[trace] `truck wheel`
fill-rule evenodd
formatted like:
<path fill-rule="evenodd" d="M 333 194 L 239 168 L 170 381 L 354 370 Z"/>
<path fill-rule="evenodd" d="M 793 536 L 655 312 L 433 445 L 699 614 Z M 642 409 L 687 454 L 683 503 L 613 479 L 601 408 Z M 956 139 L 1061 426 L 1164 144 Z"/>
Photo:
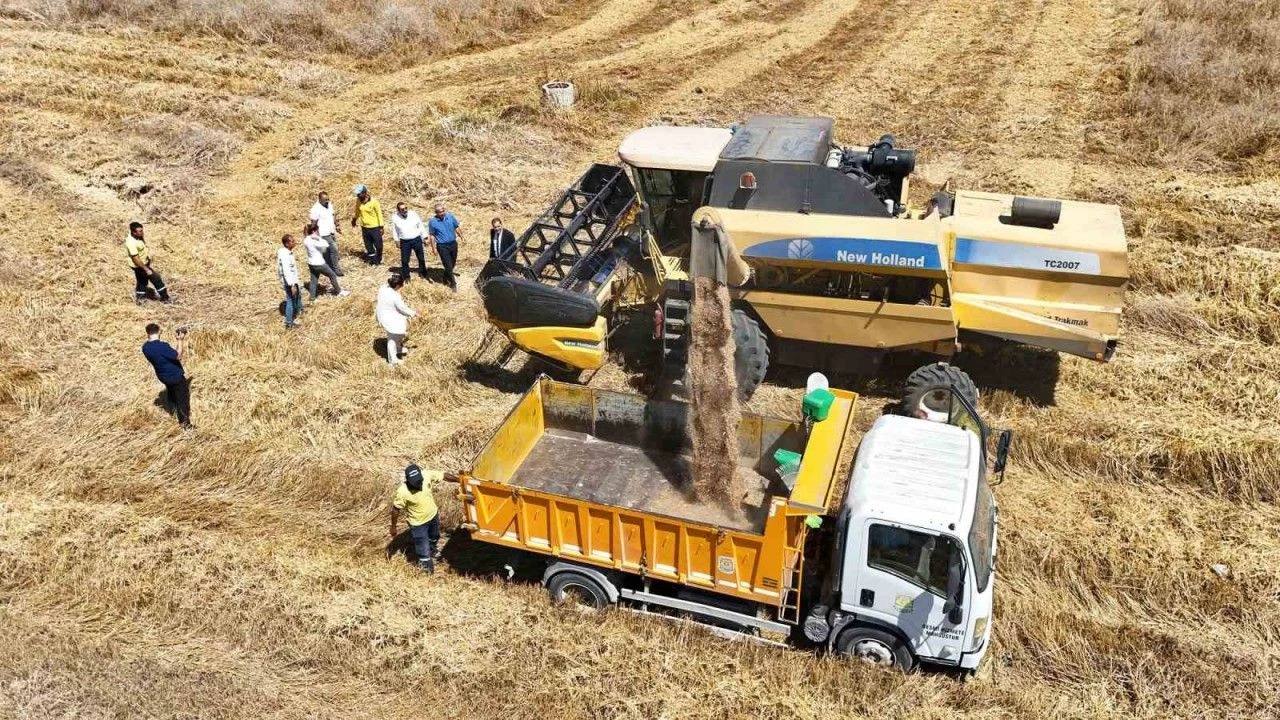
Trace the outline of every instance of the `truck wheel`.
<path fill-rule="evenodd" d="M 979 395 L 977 388 L 968 374 L 959 368 L 944 362 L 937 362 L 917 369 L 908 376 L 902 401 L 903 414 L 946 423 L 950 406 L 950 390 L 952 387 L 976 409 Z"/>
<path fill-rule="evenodd" d="M 896 637 L 887 631 L 865 626 L 852 626 L 842 631 L 837 640 L 836 649 L 842 656 L 860 660 L 877 666 L 894 667 L 904 672 L 910 672 L 915 667 L 915 660 L 909 649 Z"/>
<path fill-rule="evenodd" d="M 735 309 L 732 313 L 732 327 L 735 344 L 735 369 L 740 401 L 749 400 L 764 379 L 769 365 L 769 350 L 767 338 L 757 322 L 743 310 Z"/>
<path fill-rule="evenodd" d="M 608 597 L 605 591 L 595 580 L 584 574 L 572 571 L 565 571 L 555 575 L 547 584 L 547 590 L 553 604 L 574 606 L 599 610 L 605 608 L 609 603 Z"/>

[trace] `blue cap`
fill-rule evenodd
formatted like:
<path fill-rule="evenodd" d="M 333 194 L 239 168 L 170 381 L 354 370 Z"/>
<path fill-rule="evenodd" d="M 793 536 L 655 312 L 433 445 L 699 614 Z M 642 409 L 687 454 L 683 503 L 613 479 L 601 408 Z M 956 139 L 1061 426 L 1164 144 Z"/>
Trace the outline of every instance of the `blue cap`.
<path fill-rule="evenodd" d="M 367 185 L 362 184 L 358 184 L 353 187 L 353 194 L 357 196 L 368 191 Z"/>

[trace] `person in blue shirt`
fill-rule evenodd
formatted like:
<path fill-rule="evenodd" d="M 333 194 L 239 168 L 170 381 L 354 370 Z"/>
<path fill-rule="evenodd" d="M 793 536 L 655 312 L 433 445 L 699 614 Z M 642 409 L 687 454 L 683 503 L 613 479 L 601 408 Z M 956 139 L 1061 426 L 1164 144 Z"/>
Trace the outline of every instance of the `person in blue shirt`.
<path fill-rule="evenodd" d="M 439 257 L 444 271 L 444 280 L 456 294 L 457 288 L 454 272 L 457 256 L 457 241 L 461 236 L 460 223 L 452 213 L 447 212 L 444 203 L 436 203 L 434 209 L 434 215 L 428 223 L 428 232 L 432 249 Z"/>
<path fill-rule="evenodd" d="M 149 323 L 145 328 L 148 339 L 142 346 L 143 355 L 153 367 L 157 377 L 165 386 L 168 399 L 175 412 L 179 422 L 184 429 L 191 429 L 189 383 L 184 371 L 181 361 L 184 351 L 183 345 L 186 333 L 181 327 L 176 332 L 176 349 L 160 339 L 161 327 L 155 323 Z"/>

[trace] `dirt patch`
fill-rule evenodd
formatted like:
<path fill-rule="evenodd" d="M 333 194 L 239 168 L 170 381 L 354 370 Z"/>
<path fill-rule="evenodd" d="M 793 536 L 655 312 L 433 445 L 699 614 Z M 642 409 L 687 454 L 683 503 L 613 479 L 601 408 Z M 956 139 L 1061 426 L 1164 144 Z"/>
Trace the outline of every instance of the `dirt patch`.
<path fill-rule="evenodd" d="M 732 505 L 742 494 L 742 483 L 738 473 L 737 429 L 741 415 L 736 388 L 730 299 L 727 286 L 709 278 L 697 278 L 695 282 L 695 301 L 692 307 L 688 365 L 692 408 L 691 439 L 693 450 L 693 491 L 700 498 L 714 499 Z"/>

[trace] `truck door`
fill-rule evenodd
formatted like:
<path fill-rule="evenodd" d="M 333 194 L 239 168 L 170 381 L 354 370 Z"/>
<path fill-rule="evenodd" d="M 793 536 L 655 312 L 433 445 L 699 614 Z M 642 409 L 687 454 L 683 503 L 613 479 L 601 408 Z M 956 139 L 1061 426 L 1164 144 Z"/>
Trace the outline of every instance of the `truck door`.
<path fill-rule="evenodd" d="M 862 529 L 863 550 L 856 577 L 855 592 L 845 597 L 846 610 L 899 628 L 918 657 L 936 662 L 959 663 L 965 624 L 954 624 L 947 619 L 948 597 L 958 598 L 964 586 L 964 555 L 959 543 L 950 537 L 872 519 Z"/>

